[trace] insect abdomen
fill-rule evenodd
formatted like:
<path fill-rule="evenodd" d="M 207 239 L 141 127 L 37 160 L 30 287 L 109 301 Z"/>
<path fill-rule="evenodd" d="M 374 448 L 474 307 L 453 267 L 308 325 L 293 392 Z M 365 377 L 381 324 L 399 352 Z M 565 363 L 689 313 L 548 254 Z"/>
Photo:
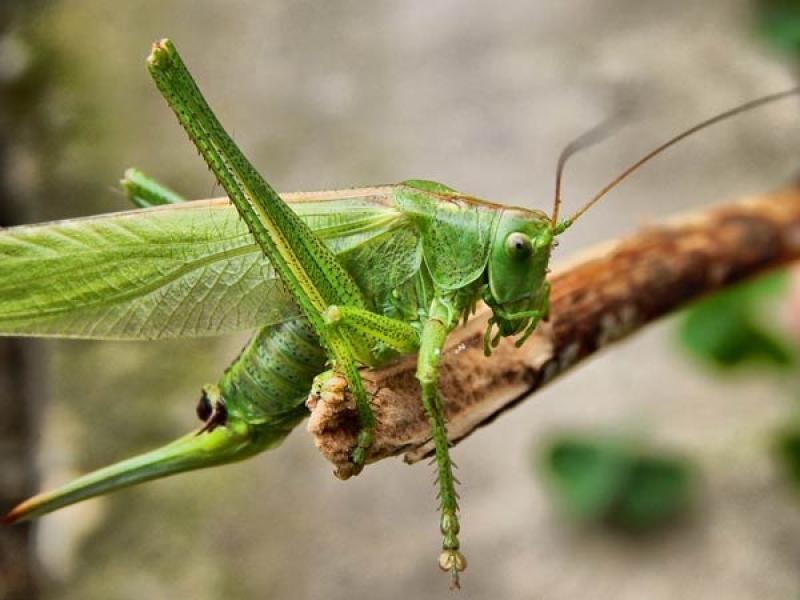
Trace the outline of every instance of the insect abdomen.
<path fill-rule="evenodd" d="M 248 343 L 237 358 L 220 379 L 219 386 L 229 410 L 239 412 L 243 418 L 252 423 L 272 421 L 281 421 L 286 418 L 301 417 L 305 414 L 304 402 L 310 390 L 315 376 L 325 369 L 326 356 L 317 337 L 304 318 L 297 318 L 286 322 L 262 328 Z"/>

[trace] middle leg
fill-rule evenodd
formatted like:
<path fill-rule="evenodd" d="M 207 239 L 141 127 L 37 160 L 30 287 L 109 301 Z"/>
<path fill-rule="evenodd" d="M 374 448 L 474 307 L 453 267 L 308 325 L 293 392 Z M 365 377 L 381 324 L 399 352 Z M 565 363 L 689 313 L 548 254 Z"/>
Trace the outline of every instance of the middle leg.
<path fill-rule="evenodd" d="M 442 351 L 449 331 L 447 310 L 436 310 L 444 306 L 434 301 L 431 313 L 423 328 L 417 366 L 417 378 L 420 382 L 423 407 L 430 423 L 435 450 L 441 517 L 440 527 L 443 538 L 439 564 L 441 569 L 451 574 L 452 588 L 459 588 L 459 575 L 466 567 L 466 559 L 460 551 L 460 543 L 458 537 L 460 526 L 458 516 L 458 498 L 455 488 L 456 480 L 453 474 L 453 464 L 450 456 L 445 414 L 438 388 L 439 370 Z"/>

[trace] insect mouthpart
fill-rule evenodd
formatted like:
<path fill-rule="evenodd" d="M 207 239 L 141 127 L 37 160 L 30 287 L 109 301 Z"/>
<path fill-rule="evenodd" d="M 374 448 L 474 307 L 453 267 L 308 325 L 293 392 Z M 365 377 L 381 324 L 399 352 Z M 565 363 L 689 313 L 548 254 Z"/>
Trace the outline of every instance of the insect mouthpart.
<path fill-rule="evenodd" d="M 501 337 L 516 335 L 523 331 L 522 336 L 514 343 L 517 347 L 521 346 L 533 332 L 541 317 L 541 312 L 532 308 L 533 302 L 532 298 L 526 298 L 505 304 L 498 304 L 490 294 L 486 294 L 483 301 L 490 307 L 493 313 L 488 322 L 484 335 L 484 352 L 487 357 L 491 354 L 491 349 L 497 346 Z M 496 332 L 492 333 L 496 327 Z"/>

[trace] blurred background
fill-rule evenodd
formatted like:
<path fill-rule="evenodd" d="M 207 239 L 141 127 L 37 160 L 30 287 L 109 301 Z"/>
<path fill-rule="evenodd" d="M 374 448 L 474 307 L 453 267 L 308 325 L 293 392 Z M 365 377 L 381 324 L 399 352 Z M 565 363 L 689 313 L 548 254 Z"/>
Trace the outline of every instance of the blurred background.
<path fill-rule="evenodd" d="M 373 2 L 130 0 L 3 0 L 0 4 L 0 223 L 8 225 L 128 209 L 115 184 L 126 167 L 138 166 L 193 199 L 220 192 L 156 91 L 143 65 L 152 40 L 172 37 L 220 118 L 270 182 L 282 191 L 331 189 L 427 177 L 496 202 L 549 208 L 556 157 L 565 144 L 624 104 L 634 105 L 634 119 L 620 134 L 570 163 L 566 184 L 567 203 L 574 208 L 629 163 L 674 132 L 741 102 L 795 85 L 798 2 L 611 0 L 480 2 L 431 1 Z M 775 342 L 790 356 L 775 370 L 771 358 L 743 369 L 705 368 L 719 356 L 690 339 L 679 342 L 679 324 L 671 318 L 618 345 L 459 444 L 453 454 L 460 467 L 464 550 L 470 561 L 460 598 L 781 598 L 800 596 L 800 500 L 775 453 L 775 432 L 791 425 L 797 401 L 791 338 Z M 384 460 L 348 483 L 339 482 L 301 427 L 280 449 L 240 464 L 151 483 L 45 517 L 34 526 L 0 529 L 0 598 L 9 599 L 436 598 L 447 595 L 447 578 L 434 566 L 439 544 L 431 468 Z M 215 380 L 245 341 L 245 337 L 151 343 L 0 342 L 0 510 L 36 490 L 167 441 L 195 426 L 194 408 L 201 383 Z M 749 114 L 683 143 L 624 184 L 563 238 L 555 261 L 663 216 L 780 188 L 799 173 L 798 102 L 791 100 Z M 609 476 L 633 465 L 664 485 L 631 526 L 625 497 L 642 491 L 635 482 L 611 490 Z M 785 298 L 771 286 L 770 315 Z"/>

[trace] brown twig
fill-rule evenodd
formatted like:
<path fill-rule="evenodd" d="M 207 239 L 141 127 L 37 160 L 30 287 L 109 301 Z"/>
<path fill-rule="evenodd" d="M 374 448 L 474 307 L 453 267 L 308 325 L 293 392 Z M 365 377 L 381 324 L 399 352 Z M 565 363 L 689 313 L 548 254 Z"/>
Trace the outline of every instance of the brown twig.
<path fill-rule="evenodd" d="M 781 192 L 727 204 L 662 225 L 645 228 L 628 238 L 598 247 L 552 274 L 551 316 L 520 349 L 515 348 L 513 339 L 503 339 L 490 358 L 484 357 L 482 338 L 488 316 L 486 307 L 464 327 L 452 333 L 443 361 L 440 386 L 447 414 L 449 437 L 456 442 L 486 424 L 588 356 L 706 293 L 800 257 L 800 186 Z M 377 371 L 362 371 L 377 420 L 376 440 L 368 461 L 404 453 L 407 462 L 414 462 L 431 452 L 429 427 L 422 410 L 415 376 L 415 359 L 411 357 Z M 342 381 L 337 379 L 321 394 L 308 398 L 312 414 L 308 427 L 323 455 L 338 466 L 346 463 L 358 428 L 355 410 Z"/>

